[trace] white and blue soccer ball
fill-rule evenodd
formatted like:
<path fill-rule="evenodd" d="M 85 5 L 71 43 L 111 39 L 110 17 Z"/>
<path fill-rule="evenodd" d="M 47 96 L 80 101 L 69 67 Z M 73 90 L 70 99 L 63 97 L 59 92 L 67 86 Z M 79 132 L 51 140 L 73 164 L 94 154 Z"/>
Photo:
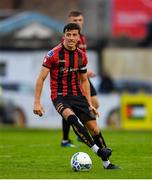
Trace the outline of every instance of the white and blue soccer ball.
<path fill-rule="evenodd" d="M 88 171 L 90 170 L 92 165 L 92 161 L 90 157 L 87 153 L 82 152 L 78 152 L 74 154 L 71 158 L 71 168 L 75 171 Z"/>

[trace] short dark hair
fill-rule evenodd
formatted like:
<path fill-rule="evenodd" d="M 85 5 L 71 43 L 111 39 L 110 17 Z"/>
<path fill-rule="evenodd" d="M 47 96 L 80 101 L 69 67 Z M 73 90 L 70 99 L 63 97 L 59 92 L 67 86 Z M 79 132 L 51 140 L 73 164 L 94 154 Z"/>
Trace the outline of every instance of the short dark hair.
<path fill-rule="evenodd" d="M 78 24 L 74 23 L 68 23 L 68 24 L 64 26 L 63 31 L 64 34 L 66 31 L 74 30 L 78 30 L 78 31 L 80 35 L 80 28 Z"/>
<path fill-rule="evenodd" d="M 70 12 L 68 16 L 69 17 L 76 17 L 82 15 L 83 17 L 83 13 L 82 12 L 77 10 L 74 10 Z"/>

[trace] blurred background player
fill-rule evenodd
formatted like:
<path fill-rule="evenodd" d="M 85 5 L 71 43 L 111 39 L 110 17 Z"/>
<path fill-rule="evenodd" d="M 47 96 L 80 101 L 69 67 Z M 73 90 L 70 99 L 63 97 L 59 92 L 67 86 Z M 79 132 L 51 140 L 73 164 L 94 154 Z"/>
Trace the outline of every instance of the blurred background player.
<path fill-rule="evenodd" d="M 61 146 L 66 147 L 76 147 L 71 141 L 69 138 L 70 126 L 63 118 L 62 121 L 62 130 L 63 136 L 61 144 Z M 82 12 L 80 11 L 74 10 L 76 11 L 71 11 L 68 16 L 68 22 L 71 23 L 75 23 L 79 25 L 81 30 L 82 30 L 84 22 L 84 16 Z M 89 79 L 90 86 L 91 100 L 93 106 L 97 109 L 99 106 L 99 102 L 97 97 L 97 93 L 94 87 L 90 81 Z M 85 36 L 84 36 L 81 31 L 80 38 L 78 44 L 78 48 L 79 48 L 84 52 L 86 53 L 86 47 L 87 49 L 86 40 Z M 95 76 L 94 72 L 90 70 L 87 72 L 88 78 Z M 82 141 L 79 138 L 77 139 L 80 141 Z"/>

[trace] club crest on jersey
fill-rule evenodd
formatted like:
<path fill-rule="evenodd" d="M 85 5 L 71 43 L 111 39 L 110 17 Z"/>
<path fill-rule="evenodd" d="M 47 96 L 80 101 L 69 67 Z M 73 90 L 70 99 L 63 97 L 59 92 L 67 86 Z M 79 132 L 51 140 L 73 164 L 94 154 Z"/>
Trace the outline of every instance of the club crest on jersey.
<path fill-rule="evenodd" d="M 51 49 L 47 54 L 47 56 L 52 57 L 54 53 Z"/>

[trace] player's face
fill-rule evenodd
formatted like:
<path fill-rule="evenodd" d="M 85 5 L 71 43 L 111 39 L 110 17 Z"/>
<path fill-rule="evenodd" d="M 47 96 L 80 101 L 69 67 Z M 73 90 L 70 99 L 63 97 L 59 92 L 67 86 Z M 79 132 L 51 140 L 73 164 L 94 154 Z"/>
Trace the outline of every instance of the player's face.
<path fill-rule="evenodd" d="M 73 16 L 69 17 L 69 22 L 71 23 L 75 23 L 79 25 L 82 30 L 82 28 L 84 23 L 84 19 L 82 15 L 75 17 Z"/>
<path fill-rule="evenodd" d="M 80 37 L 79 32 L 78 30 L 72 30 L 68 31 L 65 31 L 64 36 L 64 45 L 67 49 L 74 50 L 76 49 L 77 45 L 78 42 Z"/>

